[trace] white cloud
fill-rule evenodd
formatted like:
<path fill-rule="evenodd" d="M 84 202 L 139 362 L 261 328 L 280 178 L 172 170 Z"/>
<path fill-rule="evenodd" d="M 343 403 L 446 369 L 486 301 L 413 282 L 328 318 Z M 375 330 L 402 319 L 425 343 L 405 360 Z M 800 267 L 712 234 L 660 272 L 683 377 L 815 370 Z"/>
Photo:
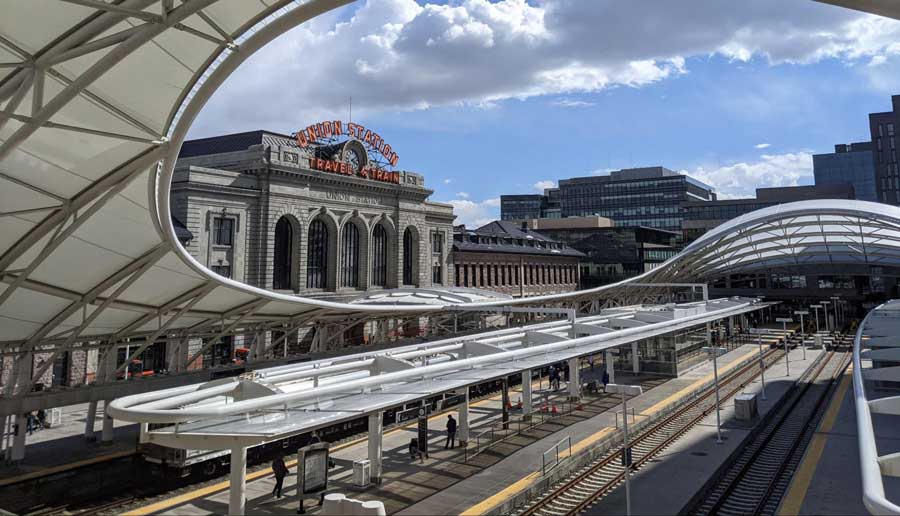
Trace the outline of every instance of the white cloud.
<path fill-rule="evenodd" d="M 704 182 L 714 187 L 718 194 L 719 198 L 724 199 L 755 196 L 755 188 L 764 187 L 771 187 L 794 186 L 798 185 L 801 179 L 809 179 L 813 177 L 812 154 L 807 152 L 800 152 L 777 155 L 762 155 L 760 161 L 748 163 L 743 162 L 715 168 L 708 168 L 700 167 L 693 170 L 683 172 Z"/>
<path fill-rule="evenodd" d="M 448 178 L 443 180 L 443 184 L 447 185 L 451 183 L 452 181 L 452 180 Z"/>
<path fill-rule="evenodd" d="M 551 188 L 557 188 L 557 182 L 552 180 L 542 180 L 537 182 L 533 186 L 537 191 L 542 192 L 546 189 Z"/>
<path fill-rule="evenodd" d="M 562 98 L 552 101 L 551 105 L 558 107 L 570 108 L 583 107 L 590 107 L 595 105 L 595 103 L 591 102 L 572 99 L 566 98 Z"/>
<path fill-rule="evenodd" d="M 207 133 L 263 127 L 288 131 L 318 118 L 346 115 L 349 97 L 353 96 L 354 114 L 399 109 L 424 109 L 437 105 L 495 106 L 498 101 L 546 95 L 568 95 L 593 92 L 615 86 L 642 86 L 687 73 L 686 57 L 720 55 L 738 62 L 759 56 L 773 63 L 810 63 L 829 58 L 878 62 L 900 53 L 900 22 L 814 2 L 694 0 L 688 10 L 679 1 L 625 2 L 610 0 L 495 0 L 458 0 L 448 4 L 409 0 L 366 0 L 349 18 L 332 16 L 314 20 L 284 35 L 246 62 L 211 100 L 194 131 Z"/>
<path fill-rule="evenodd" d="M 755 145 L 755 148 L 758 149 L 765 149 L 771 146 L 771 144 L 769 143 L 762 143 Z"/>
<path fill-rule="evenodd" d="M 466 192 L 458 192 L 457 191 L 456 196 L 463 199 L 468 199 L 470 196 L 470 194 Z"/>
<path fill-rule="evenodd" d="M 456 218 L 454 224 L 464 224 L 470 228 L 476 228 L 495 220 L 499 219 L 500 198 L 492 198 L 483 201 L 477 202 L 466 199 L 455 199 L 443 202 L 453 205 Z"/>

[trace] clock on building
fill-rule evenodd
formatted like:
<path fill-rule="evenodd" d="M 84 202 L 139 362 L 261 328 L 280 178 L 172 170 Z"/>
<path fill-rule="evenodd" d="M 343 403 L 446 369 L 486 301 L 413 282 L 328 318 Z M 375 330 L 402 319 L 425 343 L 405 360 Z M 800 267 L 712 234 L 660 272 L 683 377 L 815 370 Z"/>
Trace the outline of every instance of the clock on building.
<path fill-rule="evenodd" d="M 353 139 L 349 139 L 344 144 L 341 153 L 341 160 L 349 165 L 354 174 L 358 174 L 364 170 L 368 164 L 368 156 L 365 148 L 360 141 Z"/>

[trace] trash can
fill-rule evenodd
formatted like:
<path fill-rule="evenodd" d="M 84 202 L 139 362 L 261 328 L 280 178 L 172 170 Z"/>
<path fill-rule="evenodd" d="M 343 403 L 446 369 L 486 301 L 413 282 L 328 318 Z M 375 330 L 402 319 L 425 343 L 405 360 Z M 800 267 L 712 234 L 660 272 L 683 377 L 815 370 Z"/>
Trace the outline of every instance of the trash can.
<path fill-rule="evenodd" d="M 744 421 L 753 421 L 758 415 L 757 397 L 756 394 L 751 394 L 745 393 L 735 397 L 735 416 L 737 420 Z"/>
<path fill-rule="evenodd" d="M 370 461 L 366 459 L 358 460 L 353 462 L 353 484 L 359 487 L 364 487 L 370 484 Z"/>

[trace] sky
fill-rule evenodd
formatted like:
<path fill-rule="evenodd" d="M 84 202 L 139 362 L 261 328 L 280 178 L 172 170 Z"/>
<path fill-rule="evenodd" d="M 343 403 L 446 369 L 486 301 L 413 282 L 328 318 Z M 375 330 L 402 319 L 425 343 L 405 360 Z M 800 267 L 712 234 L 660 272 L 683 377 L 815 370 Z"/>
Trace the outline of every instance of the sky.
<path fill-rule="evenodd" d="M 458 222 L 474 227 L 499 217 L 500 194 L 537 193 L 564 178 L 603 174 L 622 168 L 659 165 L 688 174 L 713 186 L 720 198 L 748 197 L 759 187 L 813 184 L 812 154 L 832 152 L 834 144 L 869 140 L 867 113 L 891 110 L 891 94 L 900 94 L 900 22 L 805 0 L 690 0 L 686 3 L 667 0 L 359 0 L 287 32 L 244 63 L 210 100 L 191 129 L 190 138 L 259 129 L 290 133 L 320 120 L 349 120 L 352 98 L 352 120 L 376 130 L 399 154 L 397 168 L 422 173 L 435 201 L 453 203 Z"/>

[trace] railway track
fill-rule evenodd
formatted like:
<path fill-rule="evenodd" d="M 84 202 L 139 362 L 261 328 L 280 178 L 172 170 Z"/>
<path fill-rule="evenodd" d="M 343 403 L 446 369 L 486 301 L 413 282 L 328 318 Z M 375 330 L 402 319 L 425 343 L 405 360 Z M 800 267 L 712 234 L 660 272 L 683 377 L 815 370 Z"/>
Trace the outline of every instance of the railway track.
<path fill-rule="evenodd" d="M 688 513 L 696 515 L 774 515 L 789 485 L 790 479 L 796 470 L 822 416 L 834 384 L 849 363 L 850 354 L 848 349 L 827 352 L 800 380 L 797 388 L 723 474 Z"/>
<path fill-rule="evenodd" d="M 550 493 L 528 504 L 519 514 L 526 516 L 536 515 L 547 516 L 578 514 L 601 499 L 625 480 L 625 468 L 621 462 L 621 449 L 609 451 L 601 457 L 551 488 Z M 711 387 L 702 394 L 659 422 L 641 431 L 630 440 L 632 452 L 632 470 L 638 470 L 715 410 L 715 390 Z M 755 360 L 720 380 L 720 397 L 722 402 L 741 392 L 744 386 L 759 375 L 759 363 Z M 769 350 L 763 357 L 767 368 L 783 356 L 785 352 L 781 348 Z"/>

